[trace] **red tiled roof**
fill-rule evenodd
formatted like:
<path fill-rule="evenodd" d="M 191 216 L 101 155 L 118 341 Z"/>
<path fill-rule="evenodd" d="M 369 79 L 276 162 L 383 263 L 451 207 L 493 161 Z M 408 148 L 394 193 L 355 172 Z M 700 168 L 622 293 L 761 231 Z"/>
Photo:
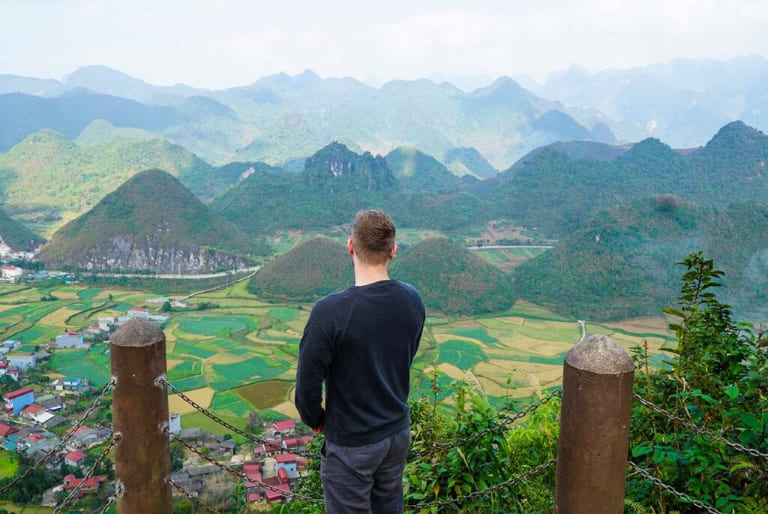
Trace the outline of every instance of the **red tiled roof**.
<path fill-rule="evenodd" d="M 101 475 L 91 477 L 85 480 L 82 487 L 86 489 L 91 488 L 98 488 L 102 482 L 106 482 L 107 478 L 106 476 Z M 73 489 L 79 485 L 84 480 L 80 478 L 76 478 L 71 474 L 64 478 L 64 483 L 65 481 L 64 488 L 65 490 L 69 490 Z"/>
<path fill-rule="evenodd" d="M 279 421 L 274 423 L 273 428 L 276 430 L 283 430 L 294 429 L 296 428 L 295 424 L 293 420 L 286 420 L 282 421 Z"/>
<path fill-rule="evenodd" d="M 9 393 L 4 394 L 3 397 L 7 400 L 13 399 L 22 396 L 31 392 L 33 392 L 33 389 L 29 387 L 25 387 Z"/>
<path fill-rule="evenodd" d="M 30 414 L 36 414 L 40 412 L 45 410 L 45 408 L 40 405 L 36 404 L 31 404 L 29 405 L 23 409 L 23 412 Z"/>
<path fill-rule="evenodd" d="M 299 444 L 299 439 L 297 438 L 287 438 L 283 440 L 283 441 L 286 447 L 297 447 Z"/>
<path fill-rule="evenodd" d="M 18 429 L 9 425 L 2 423 L 0 423 L 0 437 L 7 437 L 7 436 L 12 434 L 18 432 Z"/>
<path fill-rule="evenodd" d="M 277 463 L 287 463 L 296 462 L 297 459 L 296 455 L 290 453 L 286 453 L 284 454 L 280 454 L 275 457 Z"/>
<path fill-rule="evenodd" d="M 74 451 L 73 451 L 66 455 L 65 459 L 74 462 L 78 462 L 86 457 L 86 454 L 78 450 Z"/>
<path fill-rule="evenodd" d="M 255 493 L 248 493 L 247 497 L 247 501 L 250 502 L 257 502 L 261 500 L 261 495 L 262 494 L 258 493 L 253 492 Z"/>
<path fill-rule="evenodd" d="M 287 482 L 288 480 L 288 476 L 286 470 L 283 468 L 279 468 L 277 473 L 278 479 L 279 479 L 281 483 Z"/>
<path fill-rule="evenodd" d="M 47 439 L 47 436 L 43 434 L 39 433 L 35 433 L 28 435 L 26 439 L 32 443 Z"/>

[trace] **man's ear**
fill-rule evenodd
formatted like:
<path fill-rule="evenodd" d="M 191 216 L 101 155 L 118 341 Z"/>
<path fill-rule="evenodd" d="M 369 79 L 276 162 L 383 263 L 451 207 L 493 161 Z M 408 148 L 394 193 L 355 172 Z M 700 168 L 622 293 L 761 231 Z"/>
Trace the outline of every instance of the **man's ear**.
<path fill-rule="evenodd" d="M 354 255 L 354 247 L 353 242 L 351 238 L 349 238 L 347 244 L 347 246 L 348 252 L 350 256 Z"/>
<path fill-rule="evenodd" d="M 398 246 L 397 248 L 397 244 L 395 243 L 390 251 L 389 260 L 393 260 L 397 252 Z"/>

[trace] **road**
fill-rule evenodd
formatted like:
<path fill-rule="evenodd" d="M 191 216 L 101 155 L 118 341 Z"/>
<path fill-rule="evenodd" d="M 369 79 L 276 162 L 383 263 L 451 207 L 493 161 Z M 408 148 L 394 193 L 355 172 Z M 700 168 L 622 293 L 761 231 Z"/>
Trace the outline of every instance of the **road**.
<path fill-rule="evenodd" d="M 582 333 L 581 339 L 585 339 L 587 335 L 586 324 L 586 322 L 582 320 L 577 320 L 578 324 L 579 323 L 581 330 L 581 335 Z"/>
<path fill-rule="evenodd" d="M 551 245 L 484 245 L 482 246 L 470 246 L 466 248 L 469 250 L 498 249 L 506 249 L 523 248 L 546 249 L 550 249 L 554 247 Z"/>
<path fill-rule="evenodd" d="M 82 272 L 90 275 L 100 277 L 113 277 L 118 278 L 122 277 L 129 278 L 162 279 L 182 279 L 197 280 L 215 278 L 229 276 L 239 273 L 252 273 L 258 271 L 261 267 L 260 265 L 251 267 L 238 269 L 234 271 L 230 270 L 221 272 L 204 274 L 148 274 L 126 273 Z"/>

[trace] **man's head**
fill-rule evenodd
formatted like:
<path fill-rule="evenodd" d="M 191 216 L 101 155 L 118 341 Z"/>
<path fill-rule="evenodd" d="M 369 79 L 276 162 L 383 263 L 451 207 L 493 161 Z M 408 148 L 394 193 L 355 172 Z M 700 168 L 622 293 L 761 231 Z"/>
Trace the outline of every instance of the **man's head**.
<path fill-rule="evenodd" d="M 355 218 L 352 229 L 350 251 L 354 248 L 354 252 L 363 263 L 374 266 L 386 264 L 394 255 L 396 250 L 395 239 L 396 230 L 392 219 L 380 209 L 359 211 Z"/>

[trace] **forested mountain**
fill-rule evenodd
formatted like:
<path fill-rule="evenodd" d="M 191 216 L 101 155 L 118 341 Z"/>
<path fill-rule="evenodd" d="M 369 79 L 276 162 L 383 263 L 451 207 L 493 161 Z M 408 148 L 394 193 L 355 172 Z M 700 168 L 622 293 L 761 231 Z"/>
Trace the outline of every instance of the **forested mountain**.
<path fill-rule="evenodd" d="M 418 288 L 428 308 L 452 315 L 466 315 L 503 310 L 510 307 L 514 302 L 510 277 L 467 250 L 460 244 L 444 238 L 428 240 L 400 250 L 390 266 L 390 274 L 392 278 L 408 282 Z M 354 278 L 351 259 L 343 245 L 326 238 L 315 238 L 300 245 L 267 265 L 254 276 L 248 286 L 249 291 L 270 300 L 313 301 L 324 295 L 341 290 L 354 284 Z"/>
<path fill-rule="evenodd" d="M 39 259 L 55 267 L 66 266 L 95 270 L 120 269 L 136 270 L 147 269 L 163 272 L 196 272 L 236 266 L 241 267 L 255 255 L 265 251 L 265 247 L 253 238 L 247 237 L 231 224 L 218 218 L 174 177 L 164 171 L 148 170 L 135 175 L 124 184 L 101 200 L 95 207 L 63 227 L 54 234 L 51 241 L 40 250 Z"/>
<path fill-rule="evenodd" d="M 158 139 L 140 140 L 129 137 L 115 137 L 104 144 L 76 145 L 59 133 L 46 130 L 30 136 L 4 154 L 0 154 L 0 195 L 7 210 L 17 218 L 26 222 L 44 234 L 49 234 L 65 222 L 83 213 L 93 206 L 106 194 L 114 190 L 137 172 L 150 168 L 163 169 L 176 176 L 191 190 L 206 202 L 248 174 L 249 170 L 268 166 L 257 163 L 232 163 L 218 168 L 211 166 L 183 148 Z"/>
<path fill-rule="evenodd" d="M 662 307 L 673 305 L 678 288 L 676 278 L 680 273 L 674 264 L 691 252 L 701 250 L 708 256 L 713 258 L 726 273 L 724 295 L 749 319 L 765 319 L 768 313 L 768 207 L 764 204 L 738 204 L 722 209 L 701 207 L 669 194 L 616 206 L 600 212 L 553 249 L 523 264 L 515 270 L 515 284 L 518 294 L 531 301 L 552 307 L 564 314 L 591 319 L 617 319 L 658 313 Z"/>
<path fill-rule="evenodd" d="M 394 173 L 399 182 L 410 189 L 418 191 L 439 191 L 456 189 L 459 185 L 459 178 L 450 172 L 446 166 L 433 157 L 423 153 L 413 147 L 399 147 L 385 156 L 386 164 Z"/>
<path fill-rule="evenodd" d="M 357 154 L 339 143 L 332 143 L 307 160 L 303 172 L 291 175 L 260 169 L 212 202 L 212 208 L 223 217 L 237 224 L 246 232 L 257 235 L 281 229 L 296 229 L 313 230 L 338 226 L 350 222 L 359 209 L 380 207 L 387 209 L 401 226 L 450 230 L 458 228 L 484 224 L 486 206 L 482 200 L 473 195 L 456 189 L 445 192 L 428 192 L 410 189 L 397 181 L 384 158 L 367 153 Z M 434 163 L 424 155 L 424 162 Z"/>
<path fill-rule="evenodd" d="M 509 166 L 514 160 L 535 147 L 574 135 L 603 139 L 607 130 L 593 131 L 602 121 L 590 114 L 575 120 L 556 102 L 541 99 L 505 76 L 488 86 L 467 94 L 449 84 L 437 84 L 428 80 L 394 81 L 376 89 L 353 79 L 322 79 L 310 70 L 292 77 L 282 73 L 265 77 L 250 85 L 218 91 L 207 91 L 184 86 L 158 87 L 103 66 L 89 66 L 72 73 L 65 82 L 43 81 L 21 77 L 0 76 L 0 91 L 16 91 L 0 98 L 0 140 L 0 151 L 47 127 L 73 138 L 91 122 L 101 118 L 116 126 L 150 130 L 155 135 L 181 145 L 212 163 L 224 163 L 232 160 L 261 161 L 276 165 L 307 156 L 333 141 L 339 141 L 356 150 L 385 154 L 399 146 L 412 146 L 441 158 L 458 149 L 474 148 L 481 156 L 459 155 L 448 158 L 450 168 L 460 175 L 468 172 L 482 178 L 491 172 L 482 162 L 486 159 L 499 168 Z M 551 117 L 558 117 L 557 123 L 545 123 Z"/>
<path fill-rule="evenodd" d="M 317 237 L 299 245 L 277 259 L 267 264 L 252 278 L 247 287 L 250 292 L 269 300 L 305 301 L 310 302 L 330 293 L 341 290 L 354 284 L 354 277 L 351 260 L 344 245 L 324 237 Z"/>
<path fill-rule="evenodd" d="M 656 139 L 646 139 L 612 159 L 598 159 L 571 154 L 555 145 L 539 150 L 502 174 L 503 184 L 491 194 L 498 216 L 514 220 L 522 226 L 536 227 L 544 233 L 559 237 L 577 228 L 598 210 L 633 199 L 662 194 L 673 194 L 702 205 L 726 205 L 735 201 L 764 201 L 768 196 L 768 136 L 740 122 L 732 122 L 725 126 L 702 148 L 688 153 L 677 152 Z"/>
<path fill-rule="evenodd" d="M 411 246 L 398 253 L 391 266 L 390 276 L 414 285 L 420 292 L 427 307 L 451 315 L 467 315 L 502 311 L 512 306 L 516 298 L 512 288 L 510 276 L 499 270 L 481 258 L 473 254 L 461 244 L 446 238 L 435 238 L 426 240 Z"/>
<path fill-rule="evenodd" d="M 28 252 L 33 251 L 44 242 L 44 239 L 36 235 L 23 225 L 10 217 L 4 210 L 0 208 L 0 251 L 5 245 L 14 251 L 24 251 Z M 1 250 L 0 253 L 5 253 Z"/>

